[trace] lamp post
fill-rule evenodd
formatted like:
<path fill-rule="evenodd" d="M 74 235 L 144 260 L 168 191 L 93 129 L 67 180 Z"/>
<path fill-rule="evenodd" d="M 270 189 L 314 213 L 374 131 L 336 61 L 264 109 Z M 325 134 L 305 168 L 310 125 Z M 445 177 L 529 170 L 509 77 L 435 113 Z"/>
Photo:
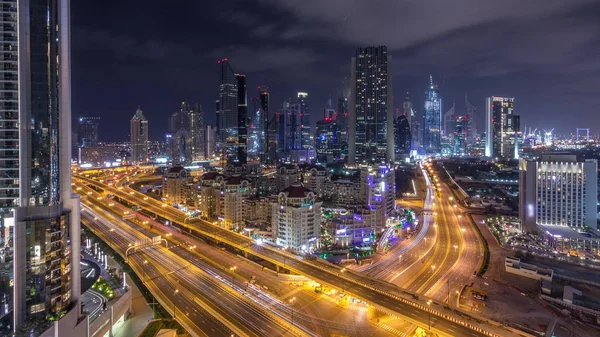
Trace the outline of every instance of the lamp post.
<path fill-rule="evenodd" d="M 144 273 L 144 279 L 142 279 L 142 283 L 144 284 L 145 283 L 145 279 L 149 278 L 147 276 L 146 270 L 144 266 L 142 266 L 142 269 Z M 143 263 L 145 266 L 148 262 L 148 260 L 144 260 Z"/>
<path fill-rule="evenodd" d="M 172 301 L 173 305 L 173 318 L 175 321 L 176 315 L 176 311 L 175 300 L 175 296 Z M 177 295 L 179 291 L 180 290 L 176 289 L 175 288 L 174 295 Z"/>
<path fill-rule="evenodd" d="M 234 275 L 235 271 L 237 268 L 237 266 L 233 266 L 228 269 L 231 271 L 231 280 L 233 286 L 234 283 Z"/>
<path fill-rule="evenodd" d="M 432 309 L 429 309 L 428 312 L 429 316 L 428 314 L 429 320 L 428 318 L 429 323 L 429 327 L 428 330 L 431 331 L 431 312 L 430 310 Z M 433 300 L 429 300 L 427 303 L 428 307 L 430 308 L 432 301 Z"/>

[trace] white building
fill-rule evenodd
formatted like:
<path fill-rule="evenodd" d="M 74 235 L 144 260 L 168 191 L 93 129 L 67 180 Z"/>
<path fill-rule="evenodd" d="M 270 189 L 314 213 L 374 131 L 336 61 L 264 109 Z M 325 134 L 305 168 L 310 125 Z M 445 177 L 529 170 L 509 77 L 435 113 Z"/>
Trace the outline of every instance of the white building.
<path fill-rule="evenodd" d="M 277 191 L 280 191 L 300 181 L 300 168 L 296 165 L 287 163 L 277 167 L 276 180 Z"/>
<path fill-rule="evenodd" d="M 236 231 L 242 230 L 244 226 L 243 211 L 243 200 L 250 195 L 251 190 L 249 181 L 239 176 L 232 176 L 222 180 L 219 195 L 219 201 L 217 207 L 217 216 L 220 226 L 224 228 Z"/>
<path fill-rule="evenodd" d="M 221 184 L 225 177 L 221 174 L 217 172 L 207 172 L 200 179 L 199 189 L 197 197 L 198 199 L 198 206 L 202 212 L 202 218 L 213 221 L 217 219 L 217 206 L 219 198 L 220 198 Z"/>
<path fill-rule="evenodd" d="M 535 231 L 538 226 L 561 226 L 582 229 L 586 226 L 596 229 L 597 187 L 597 174 L 598 166 L 596 160 L 588 159 L 582 162 L 577 160 L 575 155 L 555 154 L 542 155 L 539 161 L 520 160 L 520 173 L 519 186 L 520 204 L 519 211 L 523 229 L 529 232 Z"/>
<path fill-rule="evenodd" d="M 372 209 L 375 207 L 384 207 L 386 215 L 390 214 L 395 208 L 395 172 L 393 168 L 388 165 L 380 165 L 361 169 L 361 203 L 367 207 Z"/>
<path fill-rule="evenodd" d="M 305 168 L 303 176 L 304 185 L 308 188 L 315 192 L 319 197 L 323 195 L 323 189 L 325 182 L 327 178 L 327 171 L 324 166 L 316 165 L 314 166 L 310 166 Z"/>
<path fill-rule="evenodd" d="M 282 190 L 278 195 L 277 201 L 272 204 L 272 220 L 273 236 L 276 240 L 277 244 L 299 251 L 309 251 L 319 246 L 321 215 L 321 202 L 316 201 L 317 198 L 314 192 L 297 183 Z"/>
<path fill-rule="evenodd" d="M 188 200 L 192 199 L 193 187 L 193 182 L 187 170 L 181 166 L 177 166 L 170 168 L 163 180 L 162 194 L 168 204 L 185 204 Z"/>
<path fill-rule="evenodd" d="M 361 184 L 359 180 L 357 180 L 342 178 L 343 179 L 332 180 L 328 180 L 324 183 L 323 194 L 326 198 L 331 200 L 335 205 L 342 207 L 351 207 L 361 203 Z"/>

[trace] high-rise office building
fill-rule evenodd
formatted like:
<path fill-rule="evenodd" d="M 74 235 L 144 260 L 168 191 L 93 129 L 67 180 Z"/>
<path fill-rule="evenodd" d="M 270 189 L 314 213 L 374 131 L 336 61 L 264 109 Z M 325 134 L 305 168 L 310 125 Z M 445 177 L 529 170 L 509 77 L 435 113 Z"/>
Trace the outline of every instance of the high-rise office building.
<path fill-rule="evenodd" d="M 499 158 L 518 159 L 519 155 L 519 148 L 521 140 L 520 120 L 520 116 L 514 113 L 514 98 L 498 97 L 493 96 L 486 99 L 486 150 L 485 155 L 489 157 Z"/>
<path fill-rule="evenodd" d="M 467 117 L 467 124 L 465 142 L 467 152 L 471 153 L 471 149 L 474 145 L 476 141 L 477 137 L 476 114 L 476 107 L 468 99 L 465 95 L 465 114 Z"/>
<path fill-rule="evenodd" d="M 411 132 L 409 119 L 404 113 L 397 118 L 396 127 L 396 138 L 395 142 L 397 146 L 397 157 L 401 156 L 406 157 L 410 153 L 411 147 Z"/>
<path fill-rule="evenodd" d="M 349 107 L 349 133 L 348 160 L 349 164 L 387 161 L 394 162 L 393 101 L 391 66 L 391 55 L 389 55 L 385 46 L 374 47 L 358 48 L 355 56 L 351 61 L 351 91 Z"/>
<path fill-rule="evenodd" d="M 311 130 L 310 113 L 307 98 L 308 100 L 308 94 L 304 92 L 297 92 L 297 100 L 294 107 L 297 118 L 299 117 L 300 125 L 300 149 L 313 149 L 311 135 L 312 137 Z"/>
<path fill-rule="evenodd" d="M 135 163 L 144 163 L 148 161 L 148 121 L 143 114 L 142 110 L 138 107 L 135 114 L 132 118 L 130 122 L 130 127 L 131 147 L 132 151 L 131 156 L 131 161 Z"/>
<path fill-rule="evenodd" d="M 234 72 L 227 58 L 218 61 L 220 68 L 220 76 L 219 99 L 217 102 L 217 127 L 218 147 L 222 157 L 228 158 L 235 157 L 237 152 L 238 106 L 238 91 L 237 87 L 238 81 Z"/>
<path fill-rule="evenodd" d="M 429 87 L 425 92 L 426 96 L 424 106 L 423 138 L 422 146 L 427 154 L 439 154 L 441 151 L 441 137 L 442 99 L 436 84 L 435 86 L 434 84 L 432 76 L 430 76 L 430 83 Z"/>
<path fill-rule="evenodd" d="M 453 137 L 454 147 L 453 154 L 458 156 L 462 156 L 466 154 L 467 150 L 466 144 L 468 135 L 468 124 L 469 126 L 468 116 L 457 116 L 455 119 L 454 133 Z"/>
<path fill-rule="evenodd" d="M 443 136 L 449 137 L 452 138 L 453 136 L 454 131 L 455 127 L 456 113 L 455 109 L 456 105 L 454 101 L 453 104 L 451 108 L 444 114 L 443 119 L 443 133 L 442 131 Z"/>
<path fill-rule="evenodd" d="M 347 152 L 348 140 L 348 122 L 349 118 L 348 111 L 348 98 L 345 93 L 342 92 L 342 95 L 338 99 L 337 123 L 338 135 L 338 141 L 340 145 L 341 150 L 345 153 Z"/>
<path fill-rule="evenodd" d="M 80 317 L 80 204 L 71 187 L 71 140 L 70 29 L 70 14 L 69 1 L 13 1 L 2 1 L 2 15 L 0 28 L 2 52 L 0 56 L 2 73 L 0 104 L 0 230 L 2 283 L 0 287 L 2 306 L 0 314 L 4 323 L 0 327 L 0 335 L 36 336 L 55 330 L 61 336 L 87 336 L 87 323 L 77 325 Z"/>
<path fill-rule="evenodd" d="M 537 161 L 528 161 L 521 159 L 519 165 L 520 169 L 519 182 L 519 213 L 523 229 L 528 232 L 536 232 L 538 226 L 552 226 L 569 227 L 582 230 L 586 227 L 597 229 L 596 211 L 598 198 L 597 193 L 597 175 L 598 165 L 596 159 L 587 159 L 583 161 L 578 161 L 575 155 L 555 154 L 545 154 Z"/>
<path fill-rule="evenodd" d="M 182 102 L 179 110 L 171 115 L 169 119 L 168 130 L 170 136 L 168 139 L 169 156 L 173 164 L 182 164 L 187 165 L 191 163 L 195 160 L 202 160 L 205 156 L 204 121 L 202 107 L 198 104 L 190 104 L 186 102 Z"/>
<path fill-rule="evenodd" d="M 98 142 L 98 138 L 100 117 L 79 117 L 77 126 L 78 128 L 77 132 L 78 138 L 78 147 L 91 147 L 96 146 Z"/>
<path fill-rule="evenodd" d="M 271 117 L 269 111 L 270 96 L 268 87 L 264 86 L 259 86 L 259 109 L 261 113 L 261 124 L 262 128 L 261 142 L 262 146 L 261 153 L 261 163 L 265 165 L 274 165 L 276 161 L 276 134 L 271 131 L 275 130 L 270 126 Z"/>
<path fill-rule="evenodd" d="M 325 119 L 317 122 L 315 134 L 315 148 L 318 162 L 323 163 L 331 162 L 339 157 L 340 153 L 339 145 L 337 135 L 338 137 L 337 128 L 337 121 L 330 117 L 326 117 Z"/>
<path fill-rule="evenodd" d="M 247 164 L 247 152 L 248 130 L 247 98 L 246 76 L 242 74 L 235 74 L 237 81 L 237 119 L 238 123 L 237 130 L 237 157 L 234 159 L 230 157 L 230 161 L 237 162 L 243 164 Z"/>

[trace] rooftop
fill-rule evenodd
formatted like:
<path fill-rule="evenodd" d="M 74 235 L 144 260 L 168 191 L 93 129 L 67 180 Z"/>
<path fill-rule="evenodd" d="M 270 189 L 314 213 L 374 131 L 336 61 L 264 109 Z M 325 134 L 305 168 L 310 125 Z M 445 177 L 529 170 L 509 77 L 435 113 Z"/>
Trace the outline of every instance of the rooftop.
<path fill-rule="evenodd" d="M 303 186 L 298 184 L 293 185 L 286 188 L 281 191 L 282 193 L 286 193 L 289 198 L 302 198 L 307 197 L 308 193 L 312 192 L 311 190 Z"/>

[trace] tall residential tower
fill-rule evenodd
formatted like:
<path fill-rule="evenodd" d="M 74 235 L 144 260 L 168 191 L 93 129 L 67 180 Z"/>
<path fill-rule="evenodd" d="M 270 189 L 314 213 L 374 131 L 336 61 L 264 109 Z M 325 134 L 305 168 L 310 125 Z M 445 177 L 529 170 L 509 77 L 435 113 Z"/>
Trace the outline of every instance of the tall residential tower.
<path fill-rule="evenodd" d="M 442 99 L 436 84 L 435 86 L 434 84 L 432 76 L 430 76 L 430 86 L 425 92 L 426 96 L 424 106 L 423 140 L 423 148 L 427 154 L 437 154 L 441 153 L 441 139 Z"/>
<path fill-rule="evenodd" d="M 388 55 L 386 46 L 358 48 L 355 55 L 351 61 L 351 91 L 349 108 L 348 164 L 390 162 L 394 162 L 394 143 L 393 98 L 391 68 L 391 55 Z"/>
<path fill-rule="evenodd" d="M 519 146 L 521 141 L 520 116 L 514 113 L 514 98 L 498 97 L 493 96 L 486 99 L 486 146 L 485 155 L 489 157 L 513 159 L 518 159 Z"/>
<path fill-rule="evenodd" d="M 4 278 L 0 296 L 3 302 L 0 314 L 10 322 L 10 332 L 4 331 L 5 325 L 0 326 L 0 334 L 36 336 L 46 332 L 53 323 L 48 317 L 60 319 L 52 329 L 62 336 L 87 336 L 87 323 L 77 326 L 80 315 L 80 209 L 79 198 L 73 194 L 71 183 L 71 148 L 70 22 L 69 0 L 33 1 L 2 1 L 1 33 L 3 37 L 0 43 L 2 49 L 0 66 L 2 73 L 0 104 L 0 217 L 1 249 L 0 265 Z"/>
<path fill-rule="evenodd" d="M 135 163 L 144 163 L 148 161 L 148 121 L 143 114 L 142 110 L 138 107 L 135 114 L 132 118 L 130 122 L 130 127 L 131 147 L 132 151 L 131 156 L 131 161 Z"/>

